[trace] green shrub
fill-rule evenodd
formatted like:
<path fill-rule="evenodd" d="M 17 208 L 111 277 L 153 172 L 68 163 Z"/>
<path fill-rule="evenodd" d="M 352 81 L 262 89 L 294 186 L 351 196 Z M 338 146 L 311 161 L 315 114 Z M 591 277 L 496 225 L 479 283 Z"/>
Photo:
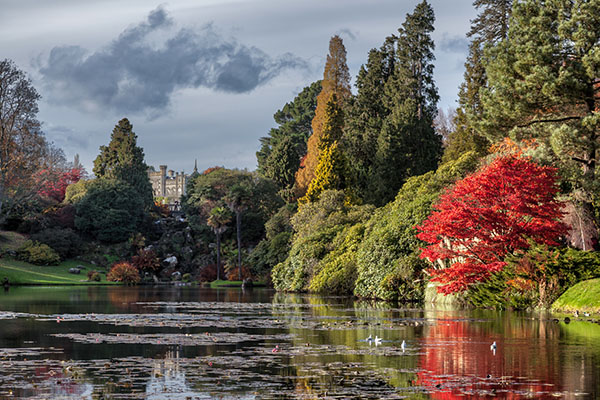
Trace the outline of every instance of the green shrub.
<path fill-rule="evenodd" d="M 32 240 L 48 245 L 57 252 L 62 259 L 66 259 L 78 255 L 82 242 L 80 238 L 72 229 L 49 228 L 30 236 Z"/>
<path fill-rule="evenodd" d="M 192 275 L 189 273 L 185 273 L 184 275 L 183 273 L 182 280 L 184 282 L 190 282 L 192 279 Z"/>
<path fill-rule="evenodd" d="M 86 194 L 75 204 L 76 210 L 75 225 L 77 229 L 94 237 L 104 242 L 115 243 L 125 241 L 142 226 L 144 214 L 144 200 L 140 194 L 136 192 L 134 188 L 126 183 L 121 181 L 102 179 L 97 179 L 88 185 Z"/>
<path fill-rule="evenodd" d="M 327 255 L 342 244 L 349 228 L 356 224 L 366 221 L 372 215 L 373 206 L 359 206 L 346 204 L 344 192 L 328 190 L 322 193 L 319 201 L 303 205 L 298 212 L 291 220 L 295 231 L 290 252 L 286 260 L 276 265 L 272 272 L 272 280 L 276 289 L 287 291 L 297 291 L 312 290 L 310 286 L 312 280 L 324 267 L 328 260 Z M 321 275 L 319 282 L 315 283 L 314 289 L 318 290 L 332 284 L 342 292 L 345 291 L 332 281 L 324 284 L 325 277 Z M 352 275 L 350 266 L 350 270 L 341 267 L 342 275 L 348 272 Z M 333 260 L 332 266 L 326 268 L 336 268 Z M 339 249 L 339 255 L 343 254 L 343 249 Z M 331 254 L 330 259 L 336 256 Z"/>
<path fill-rule="evenodd" d="M 57 265 L 60 261 L 60 255 L 50 247 L 48 245 L 32 241 L 26 241 L 17 251 L 18 257 L 22 260 L 37 265 Z"/>
<path fill-rule="evenodd" d="M 64 203 L 71 204 L 75 204 L 84 198 L 90 185 L 92 185 L 95 180 L 79 180 L 79 181 L 70 185 L 66 188 L 65 195 Z"/>
<path fill-rule="evenodd" d="M 570 287 L 581 281 L 600 276 L 600 253 L 592 251 L 586 251 L 570 248 L 554 248 L 543 245 L 533 244 L 528 251 L 522 254 L 517 254 L 507 257 L 507 266 L 500 272 L 494 275 L 487 281 L 473 286 L 467 293 L 465 298 L 469 304 L 478 307 L 483 307 L 524 309 L 534 307 L 548 307 Z"/>
<path fill-rule="evenodd" d="M 108 282 L 109 281 L 126 283 L 127 285 L 136 284 L 140 282 L 141 278 L 138 271 L 134 266 L 127 262 L 119 262 L 114 264 L 110 271 L 108 272 L 107 277 Z"/>
<path fill-rule="evenodd" d="M 474 153 L 467 153 L 458 160 L 444 164 L 435 171 L 411 178 L 403 185 L 394 201 L 377 210 L 371 219 L 367 222 L 365 236 L 358 247 L 356 258 L 358 275 L 354 292 L 358 297 L 377 298 L 389 300 L 420 301 L 424 293 L 425 278 L 422 272 L 428 265 L 418 258 L 422 244 L 416 237 L 414 226 L 425 220 L 431 211 L 431 207 L 444 189 L 476 168 L 478 160 Z"/>
<path fill-rule="evenodd" d="M 365 230 L 365 225 L 360 223 L 345 228 L 337 237 L 334 244 L 335 250 L 329 253 L 317 267 L 314 272 L 314 276 L 309 285 L 309 290 L 316 292 L 340 294 L 352 294 L 357 276 L 356 261 L 356 250 L 360 242 L 363 238 Z"/>

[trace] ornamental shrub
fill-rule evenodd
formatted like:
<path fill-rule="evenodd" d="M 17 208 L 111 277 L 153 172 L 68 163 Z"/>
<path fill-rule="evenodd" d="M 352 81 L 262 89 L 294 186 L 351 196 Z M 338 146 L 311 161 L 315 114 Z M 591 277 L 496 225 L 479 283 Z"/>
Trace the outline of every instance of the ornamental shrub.
<path fill-rule="evenodd" d="M 41 231 L 35 234 L 31 235 L 31 239 L 49 246 L 58 253 L 62 260 L 78 255 L 82 242 L 80 238 L 72 229 L 50 228 Z"/>
<path fill-rule="evenodd" d="M 160 270 L 161 264 L 155 252 L 151 250 L 140 249 L 137 255 L 133 256 L 131 260 L 132 265 L 140 271 L 145 271 L 155 273 Z"/>
<path fill-rule="evenodd" d="M 134 267 L 131 263 L 122 261 L 114 264 L 111 269 L 107 275 L 107 281 L 120 282 L 125 283 L 129 285 L 136 284 L 140 282 L 141 278 L 137 268 Z"/>
<path fill-rule="evenodd" d="M 37 265 L 58 265 L 60 258 L 59 254 L 49 246 L 45 244 L 29 240 L 27 241 L 17 250 L 18 258 L 29 263 Z"/>
<path fill-rule="evenodd" d="M 87 274 L 88 281 L 93 282 L 100 282 L 101 280 L 101 275 L 98 271 L 94 270 L 90 270 Z"/>

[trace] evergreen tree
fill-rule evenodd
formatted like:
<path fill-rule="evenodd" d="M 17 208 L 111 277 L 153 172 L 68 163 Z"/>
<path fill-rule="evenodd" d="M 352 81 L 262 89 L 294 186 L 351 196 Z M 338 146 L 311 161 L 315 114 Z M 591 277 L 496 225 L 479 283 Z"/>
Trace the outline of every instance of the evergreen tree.
<path fill-rule="evenodd" d="M 437 111 L 437 102 L 439 98 L 433 77 L 434 44 L 429 34 L 433 31 L 434 15 L 433 10 L 427 2 L 423 1 L 417 5 L 413 13 L 408 15 L 399 31 L 399 35 L 396 39 L 396 57 L 393 75 L 386 81 L 384 103 L 389 110 L 389 114 L 383 122 L 377 141 L 377 148 L 372 189 L 374 203 L 381 205 L 392 200 L 401 186 L 408 177 L 421 174 L 436 168 L 441 152 L 441 138 L 434 132 L 433 121 Z"/>
<path fill-rule="evenodd" d="M 584 210 L 591 211 L 594 203 L 598 201 L 598 190 L 599 184 L 596 164 L 600 145 L 600 116 L 597 111 L 600 105 L 600 56 L 600 2 L 588 0 L 558 0 L 550 2 L 538 0 L 525 0 L 515 2 L 507 40 L 488 50 L 486 57 L 489 61 L 486 71 L 488 78 L 488 87 L 482 90 L 483 117 L 478 127 L 494 142 L 507 135 L 515 139 L 535 139 L 537 143 L 536 155 L 560 166 L 561 173 L 571 187 L 573 199 L 584 203 Z"/>
<path fill-rule="evenodd" d="M 314 117 L 317 97 L 321 90 L 321 81 L 317 81 L 303 89 L 290 103 L 286 103 L 283 108 L 274 114 L 274 120 L 279 126 L 270 130 L 269 135 L 261 138 L 261 149 L 257 152 L 258 170 L 260 176 L 270 179 L 277 183 L 280 190 L 289 191 L 294 183 L 295 174 L 299 167 L 301 159 L 306 153 L 308 139 L 312 133 L 311 123 Z"/>
<path fill-rule="evenodd" d="M 350 85 L 350 78 L 346 61 L 346 51 L 341 38 L 337 34 L 331 38 L 329 45 L 329 53 L 327 57 L 322 84 L 322 89 L 317 99 L 317 105 L 314 117 L 311 124 L 313 132 L 308 141 L 306 156 L 302 159 L 300 167 L 296 174 L 296 195 L 300 197 L 307 192 L 308 187 L 315 176 L 315 170 L 319 161 L 319 145 L 323 131 L 323 123 L 325 118 L 327 103 L 331 94 L 335 93 L 339 102 L 343 104 L 351 96 Z"/>
<path fill-rule="evenodd" d="M 100 146 L 100 153 L 94 161 L 94 166 L 93 171 L 96 177 L 119 180 L 128 183 L 140 194 L 144 201 L 145 206 L 148 207 L 153 204 L 153 197 L 151 184 L 148 177 L 148 167 L 144 161 L 144 153 L 142 148 L 137 146 L 137 137 L 132 130 L 132 126 L 126 117 L 118 122 L 113 130 L 109 146 Z"/>
<path fill-rule="evenodd" d="M 450 136 L 443 157 L 443 162 L 457 159 L 466 152 L 472 151 L 481 156 L 487 155 L 490 142 L 486 137 L 476 130 L 470 120 L 480 119 L 483 111 L 479 95 L 480 88 L 486 87 L 487 83 L 483 50 L 485 46 L 494 45 L 507 38 L 512 5 L 512 0 L 475 0 L 473 4 L 475 8 L 482 11 L 472 22 L 471 28 L 467 35 L 472 38 L 469 48 L 469 54 L 465 63 L 464 81 L 461 85 L 459 91 L 459 107 L 456 112 L 455 123 L 456 129 Z"/>
<path fill-rule="evenodd" d="M 384 103 L 385 93 L 384 89 L 387 82 L 394 72 L 395 56 L 394 37 L 389 37 L 380 49 L 372 49 L 369 53 L 367 64 L 361 67 L 356 79 L 357 95 L 351 99 L 348 109 L 348 116 L 342 144 L 344 152 L 348 158 L 348 165 L 351 170 L 352 178 L 355 183 L 355 189 L 359 197 L 369 202 L 374 202 L 372 186 L 374 173 L 373 168 L 376 159 L 377 149 L 377 138 L 381 130 L 384 119 L 389 115 L 389 110 Z"/>
<path fill-rule="evenodd" d="M 482 9 L 482 10 L 475 19 L 471 21 L 471 28 L 467 36 L 472 38 L 479 43 L 494 45 L 507 38 L 508 34 L 510 18 L 513 0 L 474 0 L 473 5 L 477 10 Z"/>

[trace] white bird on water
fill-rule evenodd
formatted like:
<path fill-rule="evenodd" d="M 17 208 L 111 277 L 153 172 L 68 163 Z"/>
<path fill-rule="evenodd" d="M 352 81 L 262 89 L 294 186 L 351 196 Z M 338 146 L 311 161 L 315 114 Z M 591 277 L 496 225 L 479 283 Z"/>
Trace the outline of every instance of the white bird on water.
<path fill-rule="evenodd" d="M 382 339 L 383 338 L 379 338 L 377 335 L 375 338 L 375 343 L 377 347 L 380 343 L 381 345 Z"/>
<path fill-rule="evenodd" d="M 403 352 L 404 352 L 406 348 L 406 343 L 404 339 L 401 344 L 402 353 Z"/>
<path fill-rule="evenodd" d="M 495 355 L 496 353 L 497 345 L 495 341 L 491 344 L 490 349 L 493 353 Z"/>

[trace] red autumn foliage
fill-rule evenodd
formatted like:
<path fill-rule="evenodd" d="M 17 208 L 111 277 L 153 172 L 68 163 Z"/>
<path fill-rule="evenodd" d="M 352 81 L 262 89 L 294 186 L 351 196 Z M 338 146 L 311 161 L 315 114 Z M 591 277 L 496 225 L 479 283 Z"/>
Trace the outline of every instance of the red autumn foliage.
<path fill-rule="evenodd" d="M 82 173 L 82 169 L 78 168 L 74 168 L 64 171 L 54 171 L 47 169 L 39 171 L 36 178 L 39 183 L 38 195 L 52 199 L 58 202 L 62 202 L 64 199 L 67 186 L 77 182 L 81 179 Z"/>
<path fill-rule="evenodd" d="M 141 278 L 138 269 L 128 262 L 121 261 L 114 264 L 113 265 L 107 275 L 107 280 L 109 281 L 126 283 L 127 284 L 135 284 L 140 282 Z"/>
<path fill-rule="evenodd" d="M 567 231 L 567 226 L 560 222 L 562 203 L 555 199 L 558 190 L 555 168 L 539 165 L 526 158 L 511 155 L 500 157 L 471 175 L 459 181 L 441 196 L 432 213 L 422 225 L 415 227 L 421 232 L 416 236 L 430 245 L 422 249 L 421 258 L 425 258 L 443 268 L 430 268 L 431 279 L 442 284 L 437 291 L 447 294 L 464 291 L 473 283 L 485 280 L 493 273 L 500 271 L 507 264 L 503 261 L 507 255 L 529 248 L 531 241 L 541 244 L 556 245 L 557 239 Z"/>
<path fill-rule="evenodd" d="M 202 172 L 202 175 L 207 175 L 216 170 L 223 169 L 223 167 L 217 166 L 213 167 L 211 167 Z"/>
<path fill-rule="evenodd" d="M 152 250 L 139 249 L 138 254 L 131 258 L 131 264 L 140 271 L 147 271 L 155 273 L 160 270 L 161 266 L 160 261 L 155 252 Z"/>
<path fill-rule="evenodd" d="M 198 274 L 198 281 L 203 282 L 211 282 L 215 280 L 216 280 L 217 274 L 216 268 L 216 264 L 211 264 L 205 266 L 201 268 Z"/>
<path fill-rule="evenodd" d="M 231 281 L 235 281 L 239 280 L 239 270 L 237 266 L 235 266 L 226 271 L 226 276 L 227 280 Z M 242 280 L 253 278 L 252 277 L 251 273 L 248 267 L 244 265 L 242 265 Z"/>

